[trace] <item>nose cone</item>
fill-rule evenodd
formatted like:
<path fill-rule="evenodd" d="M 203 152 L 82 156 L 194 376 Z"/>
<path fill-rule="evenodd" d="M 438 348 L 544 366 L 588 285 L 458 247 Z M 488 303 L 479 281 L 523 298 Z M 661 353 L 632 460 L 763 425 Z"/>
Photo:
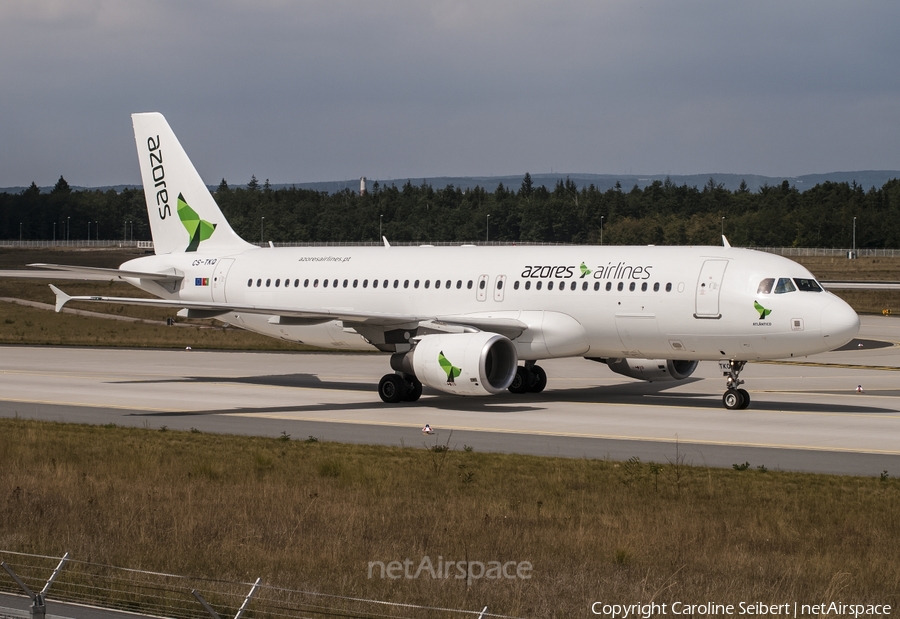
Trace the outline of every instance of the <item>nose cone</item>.
<path fill-rule="evenodd" d="M 859 318 L 855 311 L 845 302 L 840 299 L 836 299 L 823 308 L 821 321 L 823 337 L 831 350 L 838 348 L 851 341 L 858 333 L 860 326 Z"/>

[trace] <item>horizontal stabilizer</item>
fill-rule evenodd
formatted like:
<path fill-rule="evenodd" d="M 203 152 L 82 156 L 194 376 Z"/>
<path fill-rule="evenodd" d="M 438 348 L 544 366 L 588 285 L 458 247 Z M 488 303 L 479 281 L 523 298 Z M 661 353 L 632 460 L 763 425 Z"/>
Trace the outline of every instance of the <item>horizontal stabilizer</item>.
<path fill-rule="evenodd" d="M 62 265 L 42 263 L 33 263 L 26 266 L 41 269 L 87 275 L 91 279 L 96 279 L 98 276 L 111 279 L 118 279 L 133 278 L 155 281 L 161 283 L 175 283 L 179 282 L 183 279 L 183 275 L 176 273 L 173 268 L 170 273 L 148 272 L 144 272 L 116 269 Z"/>

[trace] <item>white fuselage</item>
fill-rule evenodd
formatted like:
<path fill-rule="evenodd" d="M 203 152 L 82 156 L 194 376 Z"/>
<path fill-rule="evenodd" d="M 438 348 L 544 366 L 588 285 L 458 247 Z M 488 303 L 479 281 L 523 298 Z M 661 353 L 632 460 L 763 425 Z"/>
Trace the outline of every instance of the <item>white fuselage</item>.
<path fill-rule="evenodd" d="M 772 254 L 726 247 L 543 246 L 345 247 L 255 248 L 233 255 L 214 255 L 199 252 L 150 256 L 129 261 L 121 268 L 146 271 L 174 269 L 185 276 L 174 294 L 147 280 L 128 281 L 163 298 L 295 309 L 334 309 L 434 317 L 472 315 L 516 319 L 529 327 L 513 340 L 521 360 L 568 356 L 694 359 L 771 359 L 803 356 L 833 349 L 846 343 L 858 332 L 858 317 L 844 301 L 827 291 L 796 290 L 780 293 L 759 289 L 763 279 L 813 280 L 813 276 L 799 264 Z M 266 335 L 328 348 L 372 349 L 356 328 L 334 321 L 311 325 L 283 324 L 269 316 L 233 312 L 221 319 Z"/>

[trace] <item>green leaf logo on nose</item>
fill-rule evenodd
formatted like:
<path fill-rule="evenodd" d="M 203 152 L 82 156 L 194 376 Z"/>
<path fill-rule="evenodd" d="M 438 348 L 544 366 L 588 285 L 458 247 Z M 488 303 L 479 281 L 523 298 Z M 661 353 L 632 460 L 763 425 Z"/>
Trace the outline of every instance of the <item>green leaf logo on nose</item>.
<path fill-rule="evenodd" d="M 183 195 L 179 193 L 177 201 L 177 212 L 181 221 L 188 233 L 191 239 L 185 251 L 188 252 L 196 252 L 201 242 L 210 238 L 215 230 L 216 224 L 201 219 L 199 215 L 188 205 L 184 199 Z"/>
<path fill-rule="evenodd" d="M 772 313 L 772 310 L 764 308 L 758 301 L 754 301 L 754 307 L 759 313 L 759 319 L 762 320 Z"/>

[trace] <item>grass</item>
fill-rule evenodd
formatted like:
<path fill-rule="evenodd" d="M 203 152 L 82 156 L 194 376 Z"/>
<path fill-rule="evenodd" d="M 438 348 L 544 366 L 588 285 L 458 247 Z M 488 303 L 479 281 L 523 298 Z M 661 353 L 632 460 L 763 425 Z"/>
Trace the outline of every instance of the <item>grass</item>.
<path fill-rule="evenodd" d="M 614 462 L 479 453 L 451 448 L 440 455 L 444 464 L 436 467 L 434 449 L 355 446 L 280 437 L 257 438 L 0 419 L 0 549 L 78 558 L 100 563 L 196 576 L 246 581 L 262 575 L 268 585 L 451 608 L 488 604 L 492 612 L 525 617 L 584 617 L 597 599 L 614 603 L 647 602 L 830 601 L 900 604 L 900 515 L 900 481 L 888 475 L 869 478 L 780 473 L 763 467 L 727 470 L 688 467 L 674 454 L 668 463 Z M 425 557 L 437 560 L 529 561 L 534 575 L 527 580 L 398 579 L 368 578 L 368 563 L 410 559 L 417 565 Z"/>

